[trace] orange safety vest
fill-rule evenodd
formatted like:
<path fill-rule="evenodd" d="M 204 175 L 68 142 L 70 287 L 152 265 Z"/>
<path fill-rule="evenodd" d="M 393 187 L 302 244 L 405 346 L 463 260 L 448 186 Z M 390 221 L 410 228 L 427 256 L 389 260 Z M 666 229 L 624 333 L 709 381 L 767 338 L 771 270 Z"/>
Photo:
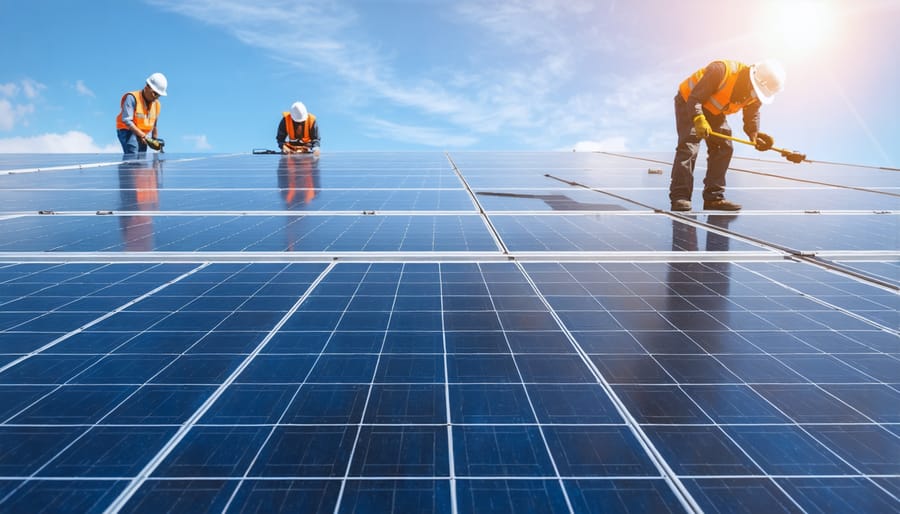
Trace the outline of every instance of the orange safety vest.
<path fill-rule="evenodd" d="M 702 104 L 703 108 L 715 115 L 722 114 L 732 114 L 738 112 L 746 106 L 756 101 L 755 97 L 749 95 L 747 100 L 741 103 L 731 103 L 731 95 L 741 71 L 749 66 L 736 61 L 720 60 L 726 65 L 725 75 L 715 92 Z M 679 89 L 682 98 L 686 101 L 694 88 L 703 76 L 706 69 L 705 67 L 698 70 L 680 84 Z"/>
<path fill-rule="evenodd" d="M 284 112 L 283 114 L 285 121 L 285 126 L 288 138 L 288 142 L 297 140 L 294 128 L 294 123 L 293 118 L 291 118 L 290 112 Z M 304 143 L 308 143 L 311 141 L 310 134 L 310 128 L 315 122 L 316 117 L 312 114 L 308 114 L 304 123 L 302 139 L 300 138 Z"/>
<path fill-rule="evenodd" d="M 157 100 L 151 103 L 148 110 L 142 94 L 142 90 L 138 90 L 123 94 L 120 104 L 120 111 L 116 119 L 116 125 L 117 129 L 128 129 L 130 128 L 122 119 L 121 109 L 128 95 L 133 95 L 136 101 L 135 108 L 132 121 L 137 128 L 143 132 L 149 135 L 155 126 L 161 107 L 160 102 Z"/>

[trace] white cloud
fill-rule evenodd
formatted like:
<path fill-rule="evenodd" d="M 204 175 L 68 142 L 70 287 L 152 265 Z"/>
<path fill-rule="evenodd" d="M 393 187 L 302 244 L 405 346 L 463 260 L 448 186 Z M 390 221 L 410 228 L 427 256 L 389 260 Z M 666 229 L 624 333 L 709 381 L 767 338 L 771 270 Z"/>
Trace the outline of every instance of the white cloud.
<path fill-rule="evenodd" d="M 34 106 L 31 104 L 14 104 L 5 99 L 0 99 L 0 131 L 8 131 L 13 129 L 16 125 L 18 121 L 22 120 L 25 116 L 34 112 Z"/>
<path fill-rule="evenodd" d="M 22 92 L 27 99 L 32 100 L 38 97 L 40 93 L 46 86 L 38 82 L 31 79 L 25 79 L 17 83 L 14 82 L 10 83 L 0 84 L 0 97 L 7 97 L 5 98 L 0 98 L 0 130 L 5 131 L 10 131 L 20 122 L 24 120 L 26 116 L 34 112 L 34 105 L 31 103 L 15 103 L 12 100 Z"/>
<path fill-rule="evenodd" d="M 3 84 L 0 84 L 0 96 L 11 97 L 16 95 L 19 89 L 18 85 L 14 83 L 7 83 Z"/>
<path fill-rule="evenodd" d="M 37 98 L 42 90 L 46 89 L 45 85 L 31 79 L 25 79 L 21 81 L 22 90 L 26 98 L 31 99 Z"/>
<path fill-rule="evenodd" d="M 579 141 L 573 147 L 576 152 L 597 152 L 601 151 L 614 152 L 624 152 L 628 151 L 626 138 L 622 137 L 613 137 L 597 141 Z"/>
<path fill-rule="evenodd" d="M 194 145 L 194 149 L 198 151 L 205 151 L 213 149 L 209 143 L 206 135 L 187 135 L 182 138 Z"/>
<path fill-rule="evenodd" d="M 84 96 L 95 97 L 95 93 L 85 85 L 84 81 L 79 79 L 75 84 L 75 90 L 80 94 Z"/>
<path fill-rule="evenodd" d="M 0 139 L 0 153 L 121 153 L 121 146 L 116 143 L 110 143 L 102 146 L 95 143 L 91 136 L 79 131 L 70 131 L 63 134 L 52 133 L 29 137 L 17 137 Z"/>

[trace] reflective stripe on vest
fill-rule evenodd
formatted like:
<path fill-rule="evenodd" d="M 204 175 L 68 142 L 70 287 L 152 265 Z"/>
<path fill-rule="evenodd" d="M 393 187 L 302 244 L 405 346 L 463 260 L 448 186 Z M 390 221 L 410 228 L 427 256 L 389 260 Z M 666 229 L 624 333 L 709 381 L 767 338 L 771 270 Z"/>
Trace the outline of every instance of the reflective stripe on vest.
<path fill-rule="evenodd" d="M 283 114 L 285 121 L 285 126 L 288 138 L 288 142 L 297 140 L 294 127 L 294 122 L 289 112 L 284 112 Z M 304 125 L 302 138 L 300 138 L 304 143 L 308 143 L 311 141 L 310 134 L 310 128 L 315 121 L 315 116 L 311 114 L 307 114 L 307 120 L 302 124 Z"/>
<path fill-rule="evenodd" d="M 721 60 L 725 65 L 725 74 L 716 91 L 702 104 L 703 108 L 715 115 L 722 114 L 732 114 L 739 111 L 748 104 L 756 100 L 751 96 L 743 103 L 730 103 L 732 92 L 736 84 L 741 71 L 748 67 L 744 64 L 736 61 Z M 679 89 L 682 98 L 686 101 L 705 73 L 705 67 L 698 70 L 680 84 Z"/>
<path fill-rule="evenodd" d="M 141 90 L 137 90 L 123 94 L 120 104 L 120 111 L 116 119 L 116 125 L 117 129 L 128 129 L 130 128 L 122 119 L 121 109 L 124 105 L 125 100 L 128 95 L 134 96 L 135 100 L 135 106 L 132 121 L 137 128 L 148 135 L 155 127 L 161 106 L 158 100 L 152 103 L 148 112 Z"/>

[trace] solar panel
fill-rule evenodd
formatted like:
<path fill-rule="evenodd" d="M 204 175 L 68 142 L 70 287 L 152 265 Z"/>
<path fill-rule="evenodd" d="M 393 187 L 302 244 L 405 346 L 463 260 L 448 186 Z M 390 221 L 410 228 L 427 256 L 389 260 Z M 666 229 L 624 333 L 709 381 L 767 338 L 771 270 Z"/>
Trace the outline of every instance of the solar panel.
<path fill-rule="evenodd" d="M 319 158 L 269 156 L 156 156 L 125 162 L 93 156 L 11 156 L 0 160 L 0 508 L 9 512 L 744 512 L 900 512 L 900 360 L 896 181 L 890 171 L 737 159 L 729 177 L 729 197 L 747 205 L 741 213 L 669 213 L 664 154 L 453 153 L 335 153 Z"/>

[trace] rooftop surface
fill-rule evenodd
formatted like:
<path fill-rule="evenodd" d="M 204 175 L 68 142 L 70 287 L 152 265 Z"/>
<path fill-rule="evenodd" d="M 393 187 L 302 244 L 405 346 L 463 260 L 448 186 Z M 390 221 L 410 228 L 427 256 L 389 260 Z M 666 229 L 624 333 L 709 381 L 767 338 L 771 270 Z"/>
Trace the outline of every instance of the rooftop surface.
<path fill-rule="evenodd" d="M 746 206 L 740 213 L 668 212 L 669 153 L 325 153 L 320 159 L 266 155 L 153 155 L 132 162 L 105 155 L 0 155 L 0 512 L 22 512 L 304 512 L 577 513 L 600 512 L 900 512 L 900 182 L 897 170 L 735 158 L 728 176 L 728 198 Z"/>

